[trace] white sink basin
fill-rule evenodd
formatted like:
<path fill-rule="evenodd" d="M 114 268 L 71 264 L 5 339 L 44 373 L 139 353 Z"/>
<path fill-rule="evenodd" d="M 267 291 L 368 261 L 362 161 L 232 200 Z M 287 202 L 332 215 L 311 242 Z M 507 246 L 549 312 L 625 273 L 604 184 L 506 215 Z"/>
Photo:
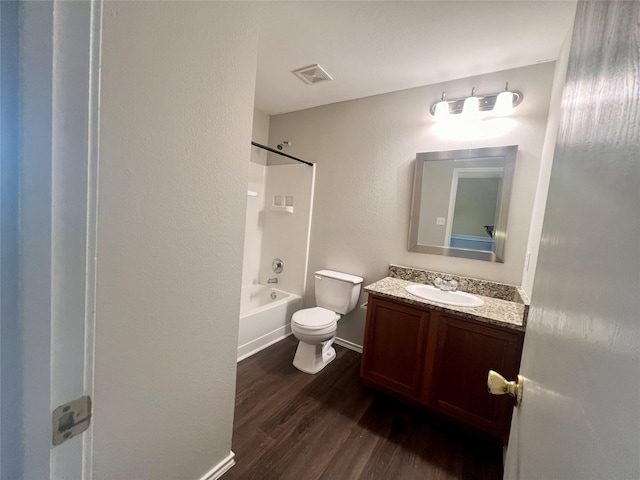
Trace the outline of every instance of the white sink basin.
<path fill-rule="evenodd" d="M 435 302 L 454 306 L 469 307 L 478 307 L 484 305 L 484 301 L 480 298 L 474 295 L 468 293 L 457 291 L 443 291 L 431 285 L 413 284 L 405 287 L 405 290 L 409 293 L 423 299 Z"/>

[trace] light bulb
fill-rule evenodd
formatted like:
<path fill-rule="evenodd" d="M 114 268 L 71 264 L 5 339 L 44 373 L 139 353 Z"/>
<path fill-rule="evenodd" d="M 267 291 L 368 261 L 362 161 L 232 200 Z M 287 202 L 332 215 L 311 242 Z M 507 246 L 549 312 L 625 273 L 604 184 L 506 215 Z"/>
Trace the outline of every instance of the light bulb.
<path fill-rule="evenodd" d="M 448 118 L 450 113 L 449 110 L 449 105 L 447 101 L 443 100 L 436 104 L 435 109 L 434 116 L 434 120 L 438 122 L 444 120 Z"/>
<path fill-rule="evenodd" d="M 474 119 L 479 118 L 479 102 L 477 97 L 473 96 L 466 98 L 464 102 L 462 114 L 465 118 L 470 119 Z"/>
<path fill-rule="evenodd" d="M 505 91 L 500 93 L 497 97 L 496 102 L 491 113 L 496 116 L 505 116 L 513 114 L 513 102 L 514 96 L 512 92 L 508 91 Z"/>

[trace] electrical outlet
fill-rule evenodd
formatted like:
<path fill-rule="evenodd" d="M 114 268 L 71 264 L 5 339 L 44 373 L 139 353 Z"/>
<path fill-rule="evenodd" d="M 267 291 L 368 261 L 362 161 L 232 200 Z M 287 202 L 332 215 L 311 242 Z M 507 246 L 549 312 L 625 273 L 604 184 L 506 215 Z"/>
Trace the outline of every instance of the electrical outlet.
<path fill-rule="evenodd" d="M 443 217 L 437 217 L 436 220 L 436 225 L 444 226 L 445 224 L 445 218 Z"/>

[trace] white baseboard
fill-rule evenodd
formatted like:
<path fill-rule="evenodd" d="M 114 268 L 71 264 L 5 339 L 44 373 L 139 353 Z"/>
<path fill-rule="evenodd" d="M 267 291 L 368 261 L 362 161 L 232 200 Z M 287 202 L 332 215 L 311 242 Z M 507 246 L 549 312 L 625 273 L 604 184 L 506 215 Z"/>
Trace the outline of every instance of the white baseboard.
<path fill-rule="evenodd" d="M 224 459 L 203 476 L 200 480 L 217 480 L 233 466 L 236 464 L 234 459 L 235 455 L 233 451 L 230 451 L 230 454 Z"/>
<path fill-rule="evenodd" d="M 362 353 L 362 346 L 346 340 L 336 337 L 334 341 L 335 344 L 339 345 L 351 350 L 355 351 L 359 353 Z"/>
<path fill-rule="evenodd" d="M 280 328 L 246 344 L 238 347 L 238 353 L 237 362 L 249 357 L 258 352 L 282 340 L 292 334 L 290 325 L 288 324 L 285 326 Z"/>
<path fill-rule="evenodd" d="M 238 348 L 238 354 L 237 363 L 278 342 L 291 335 L 292 333 L 289 326 L 287 326 L 270 333 L 254 341 L 239 347 Z M 333 343 L 362 354 L 362 346 L 346 340 L 336 337 Z"/>

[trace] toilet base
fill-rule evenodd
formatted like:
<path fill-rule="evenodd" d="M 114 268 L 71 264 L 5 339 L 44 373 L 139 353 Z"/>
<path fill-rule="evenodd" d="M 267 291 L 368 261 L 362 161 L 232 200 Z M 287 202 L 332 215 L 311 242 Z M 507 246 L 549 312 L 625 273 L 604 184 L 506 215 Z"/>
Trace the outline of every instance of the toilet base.
<path fill-rule="evenodd" d="M 294 366 L 301 371 L 310 374 L 316 374 L 337 357 L 335 350 L 332 346 L 335 336 L 329 340 L 318 344 L 308 344 L 302 341 L 299 342 L 293 362 Z"/>

